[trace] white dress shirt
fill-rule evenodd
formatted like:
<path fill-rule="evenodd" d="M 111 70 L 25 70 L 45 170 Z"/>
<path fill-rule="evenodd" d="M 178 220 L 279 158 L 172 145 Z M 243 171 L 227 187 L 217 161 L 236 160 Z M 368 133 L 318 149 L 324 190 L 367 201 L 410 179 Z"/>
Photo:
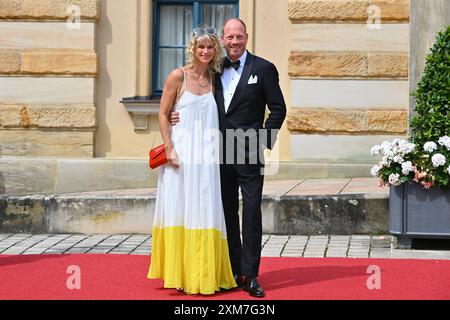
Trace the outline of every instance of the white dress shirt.
<path fill-rule="evenodd" d="M 227 112 L 230 105 L 231 101 L 240 79 L 245 63 L 247 55 L 247 51 L 246 50 L 239 59 L 240 61 L 240 67 L 236 70 L 232 67 L 225 69 L 224 70 L 221 76 L 221 80 L 223 89 L 224 102 L 225 108 L 225 112 Z"/>

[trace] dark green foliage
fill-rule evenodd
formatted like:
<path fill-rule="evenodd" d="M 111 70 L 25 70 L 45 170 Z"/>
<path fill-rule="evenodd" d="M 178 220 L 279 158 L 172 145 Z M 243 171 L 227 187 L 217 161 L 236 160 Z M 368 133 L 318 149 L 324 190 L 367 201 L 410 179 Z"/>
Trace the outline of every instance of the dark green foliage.
<path fill-rule="evenodd" d="M 415 114 L 411 122 L 412 136 L 412 140 L 416 145 L 421 146 L 428 141 L 437 141 L 441 136 L 450 135 L 450 108 L 449 104 L 450 96 L 450 25 L 444 30 L 439 32 L 436 41 L 427 57 L 423 75 L 416 89 L 412 94 L 415 98 Z"/>

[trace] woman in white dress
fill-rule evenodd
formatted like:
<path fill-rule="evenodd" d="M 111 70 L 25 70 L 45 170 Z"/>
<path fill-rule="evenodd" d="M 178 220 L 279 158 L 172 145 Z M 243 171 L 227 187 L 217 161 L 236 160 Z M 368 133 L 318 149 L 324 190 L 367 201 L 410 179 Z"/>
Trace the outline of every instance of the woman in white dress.
<path fill-rule="evenodd" d="M 220 186 L 219 126 L 218 111 L 214 96 L 213 78 L 215 72 L 220 72 L 221 56 L 222 50 L 214 28 L 195 28 L 187 48 L 188 64 L 171 72 L 166 81 L 160 103 L 159 124 L 169 163 L 161 167 L 159 174 L 156 203 L 152 233 L 152 250 L 151 261 L 147 277 L 153 279 L 163 279 L 165 288 L 175 288 L 189 294 L 212 294 L 222 289 L 230 289 L 237 286 L 233 276 L 229 256 Z M 169 116 L 173 108 L 179 112 L 181 120 L 176 126 L 170 127 Z"/>

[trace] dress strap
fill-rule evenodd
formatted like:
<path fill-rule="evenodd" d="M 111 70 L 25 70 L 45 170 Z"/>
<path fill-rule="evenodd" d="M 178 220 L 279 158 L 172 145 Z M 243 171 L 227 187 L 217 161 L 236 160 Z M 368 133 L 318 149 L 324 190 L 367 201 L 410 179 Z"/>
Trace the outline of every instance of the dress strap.
<path fill-rule="evenodd" d="M 183 79 L 184 87 L 184 91 L 186 91 L 187 85 L 187 78 L 185 70 L 184 71 L 183 67 L 180 67 L 180 68 L 183 72 L 183 77 L 184 75 Z"/>

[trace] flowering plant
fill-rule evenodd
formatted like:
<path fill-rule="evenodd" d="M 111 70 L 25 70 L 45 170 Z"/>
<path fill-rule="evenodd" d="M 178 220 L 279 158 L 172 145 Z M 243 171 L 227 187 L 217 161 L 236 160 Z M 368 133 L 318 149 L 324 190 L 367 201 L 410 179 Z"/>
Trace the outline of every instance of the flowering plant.
<path fill-rule="evenodd" d="M 422 145 L 418 145 L 403 139 L 394 139 L 392 142 L 386 141 L 379 145 L 373 146 L 371 150 L 372 155 L 382 155 L 382 160 L 371 168 L 371 174 L 379 178 L 379 185 L 391 185 L 396 186 L 409 181 L 414 181 L 421 184 L 427 189 L 438 183 L 442 188 L 449 187 L 450 173 L 450 136 L 443 136 L 438 139 L 437 143 L 433 141 L 428 141 Z"/>
<path fill-rule="evenodd" d="M 414 181 L 422 184 L 425 189 L 437 185 L 444 189 L 450 187 L 450 109 L 449 105 L 450 95 L 450 25 L 445 30 L 439 33 L 435 43 L 427 57 L 424 72 L 416 90 L 412 94 L 415 98 L 414 116 L 411 120 L 410 130 L 411 136 L 408 140 L 400 139 L 395 139 L 391 142 L 387 141 L 373 147 L 371 151 L 372 155 L 382 155 L 381 161 L 371 169 L 371 174 L 379 179 L 379 184 L 397 186 L 405 182 Z"/>

